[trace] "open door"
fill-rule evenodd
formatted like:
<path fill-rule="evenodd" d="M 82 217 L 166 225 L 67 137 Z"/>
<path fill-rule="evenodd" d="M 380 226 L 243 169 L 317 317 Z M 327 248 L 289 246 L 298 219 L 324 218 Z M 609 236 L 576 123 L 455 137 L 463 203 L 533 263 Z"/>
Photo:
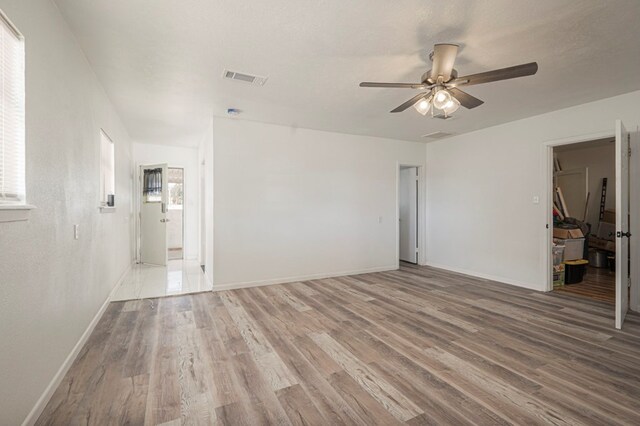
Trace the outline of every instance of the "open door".
<path fill-rule="evenodd" d="M 140 235 L 140 259 L 142 263 L 161 265 L 167 265 L 167 234 L 168 184 L 168 164 L 163 164 L 141 166 L 140 170 L 141 182 Z"/>
<path fill-rule="evenodd" d="M 399 187 L 399 260 L 417 264 L 417 230 L 418 216 L 417 211 L 418 207 L 417 203 L 418 185 L 417 167 L 400 168 Z"/>
<path fill-rule="evenodd" d="M 630 240 L 629 225 L 629 159 L 630 139 L 629 134 L 621 121 L 617 120 L 616 123 L 616 309 L 615 324 L 616 328 L 621 329 L 626 314 L 629 306 L 629 244 Z"/>

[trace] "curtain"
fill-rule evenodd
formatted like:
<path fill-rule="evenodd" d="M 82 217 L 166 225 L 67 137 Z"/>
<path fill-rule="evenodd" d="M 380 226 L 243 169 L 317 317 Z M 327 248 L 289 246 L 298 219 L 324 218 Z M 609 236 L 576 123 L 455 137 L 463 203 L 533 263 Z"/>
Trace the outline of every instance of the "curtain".
<path fill-rule="evenodd" d="M 158 168 L 154 169 L 144 169 L 144 176 L 143 195 L 161 195 L 162 191 L 162 168 Z"/>

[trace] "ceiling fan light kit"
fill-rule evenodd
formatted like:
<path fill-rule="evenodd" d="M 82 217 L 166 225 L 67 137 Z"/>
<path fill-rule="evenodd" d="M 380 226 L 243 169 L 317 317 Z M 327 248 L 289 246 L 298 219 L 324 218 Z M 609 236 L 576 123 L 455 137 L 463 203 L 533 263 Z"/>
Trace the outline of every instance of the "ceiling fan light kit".
<path fill-rule="evenodd" d="M 457 44 L 443 43 L 434 45 L 434 49 L 429 56 L 433 64 L 432 69 L 423 74 L 421 83 L 393 83 L 361 82 L 359 87 L 400 88 L 417 89 L 426 91 L 415 96 L 390 112 L 393 113 L 401 112 L 412 106 L 421 114 L 426 116 L 429 110 L 434 117 L 434 108 L 441 110 L 445 118 L 457 111 L 461 105 L 469 110 L 483 104 L 483 101 L 459 89 L 459 86 L 480 84 L 532 75 L 536 74 L 538 67 L 536 62 L 529 63 L 466 76 L 458 77 L 458 72 L 453 68 L 459 47 Z"/>

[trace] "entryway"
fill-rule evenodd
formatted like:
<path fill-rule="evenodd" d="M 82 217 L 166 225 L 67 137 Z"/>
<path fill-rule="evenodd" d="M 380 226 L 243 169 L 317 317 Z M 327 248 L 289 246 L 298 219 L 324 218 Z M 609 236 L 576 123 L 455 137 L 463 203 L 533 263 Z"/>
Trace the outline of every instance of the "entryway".
<path fill-rule="evenodd" d="M 126 300 L 151 298 L 208 291 L 212 289 L 205 277 L 196 256 L 185 256 L 185 224 L 190 204 L 186 202 L 189 196 L 196 197 L 197 185 L 192 184 L 188 187 L 189 178 L 185 178 L 186 167 L 173 167 L 166 163 L 140 165 L 139 171 L 137 204 L 139 208 L 138 237 L 138 262 L 123 281 L 113 300 Z M 190 252 L 187 244 L 186 253 Z"/>
<path fill-rule="evenodd" d="M 547 245 L 549 264 L 547 289 L 611 303 L 615 313 L 615 326 L 620 329 L 630 305 L 630 289 L 632 281 L 629 268 L 631 234 L 630 229 L 630 136 L 621 122 L 617 121 L 610 135 L 603 134 L 593 138 L 580 138 L 546 143 L 548 179 Z"/>
<path fill-rule="evenodd" d="M 155 265 L 166 265 L 168 260 L 184 259 L 184 221 L 185 213 L 184 168 L 170 167 L 166 164 L 140 166 L 141 187 L 140 202 L 140 263 Z"/>
<path fill-rule="evenodd" d="M 414 264 L 418 264 L 418 222 L 419 180 L 418 167 L 412 166 L 400 166 L 399 172 L 398 187 L 399 243 L 399 260 Z"/>

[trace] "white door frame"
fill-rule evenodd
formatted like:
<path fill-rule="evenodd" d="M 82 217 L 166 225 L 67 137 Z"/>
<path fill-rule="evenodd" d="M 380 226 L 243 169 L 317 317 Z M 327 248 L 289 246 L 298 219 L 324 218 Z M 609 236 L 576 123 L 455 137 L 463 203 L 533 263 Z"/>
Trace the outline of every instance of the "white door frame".
<path fill-rule="evenodd" d="M 427 265 L 426 228 L 426 179 L 425 166 L 420 164 L 416 164 L 401 162 L 396 162 L 396 209 L 395 222 L 396 236 L 395 240 L 396 250 L 396 267 L 400 268 L 400 256 L 399 239 L 400 235 L 399 222 L 400 215 L 399 208 L 400 167 L 416 167 L 418 175 L 418 215 L 417 222 L 418 230 L 417 234 L 418 254 L 418 265 Z"/>
<path fill-rule="evenodd" d="M 144 166 L 152 165 L 157 163 L 142 162 L 136 164 L 137 172 L 137 177 L 134 183 L 134 195 L 133 199 L 134 203 L 135 225 L 135 238 L 136 254 L 135 252 L 136 263 L 141 263 L 141 221 L 142 183 L 142 175 L 141 171 Z M 186 170 L 185 166 L 168 163 L 167 164 L 168 169 L 173 168 L 181 168 L 183 171 L 183 202 L 182 225 L 183 229 L 182 233 L 183 247 L 183 261 L 185 258 L 185 232 L 186 210 L 186 203 L 184 202 L 186 199 L 186 182 L 185 180 Z"/>
<path fill-rule="evenodd" d="M 542 150 L 542 168 L 544 187 L 544 197 L 542 197 L 541 230 L 542 228 L 545 236 L 542 238 L 541 255 L 541 278 L 543 283 L 545 283 L 545 291 L 553 291 L 552 268 L 552 252 L 553 230 L 552 212 L 553 200 L 553 148 L 560 146 L 586 142 L 599 139 L 615 137 L 615 122 L 612 122 L 612 126 L 610 130 L 603 131 L 589 134 L 576 136 L 544 142 Z"/>
<path fill-rule="evenodd" d="M 615 137 L 615 122 L 613 121 L 611 130 L 606 130 L 590 134 L 548 141 L 544 143 L 542 153 L 542 170 L 546 193 L 542 200 L 543 204 L 541 219 L 541 229 L 545 231 L 545 236 L 542 240 L 541 255 L 541 280 L 546 284 L 545 291 L 553 291 L 553 285 L 551 268 L 552 262 L 552 249 L 553 229 L 551 215 L 551 211 L 553 204 L 552 174 L 553 168 L 553 148 L 559 146 L 590 141 L 598 139 Z M 636 312 L 640 311 L 640 211 L 631 209 L 630 228 L 632 235 L 630 242 L 630 247 L 632 259 L 638 259 L 638 262 L 631 262 L 630 274 L 631 278 L 631 287 L 629 309 Z M 632 133 L 631 146 L 634 155 L 631 156 L 630 163 L 631 182 L 640 182 L 640 172 L 640 133 L 636 129 L 636 134 Z M 630 202 L 632 206 L 640 204 L 640 185 L 631 185 L 630 192 Z"/>
<path fill-rule="evenodd" d="M 636 209 L 640 204 L 640 184 L 632 185 L 633 182 L 640 182 L 640 129 L 636 128 L 636 132 L 631 132 L 631 146 L 632 154 L 630 158 L 630 221 L 630 231 L 632 235 L 630 239 L 631 263 L 630 273 L 631 275 L 631 285 L 629 309 L 636 312 L 640 312 L 640 212 Z"/>
<path fill-rule="evenodd" d="M 182 261 L 186 260 L 185 234 L 186 214 L 186 181 L 185 177 L 186 175 L 185 168 L 182 166 L 168 165 L 168 170 L 173 169 L 182 169 L 183 189 L 183 203 L 182 216 L 181 214 L 182 220 L 181 226 L 182 228 L 181 232 L 182 256 Z M 169 202 L 167 208 L 169 211 Z M 169 196 L 170 199 L 170 193 Z"/>

